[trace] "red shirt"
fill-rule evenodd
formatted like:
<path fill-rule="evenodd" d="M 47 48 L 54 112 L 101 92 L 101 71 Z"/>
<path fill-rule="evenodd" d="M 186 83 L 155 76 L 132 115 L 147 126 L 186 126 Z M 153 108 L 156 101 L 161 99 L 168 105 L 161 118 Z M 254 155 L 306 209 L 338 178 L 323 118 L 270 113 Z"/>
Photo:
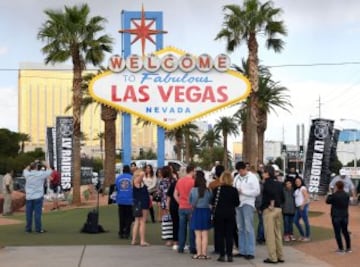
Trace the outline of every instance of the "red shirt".
<path fill-rule="evenodd" d="M 176 188 L 175 188 L 178 193 L 179 199 L 179 209 L 191 209 L 192 207 L 190 203 L 189 202 L 189 195 L 191 190 L 194 186 L 194 181 L 193 177 L 189 176 L 184 176 L 186 177 L 181 178 L 177 181 Z"/>
<path fill-rule="evenodd" d="M 60 177 L 59 173 L 55 170 L 54 169 L 50 176 L 52 177 L 50 182 L 51 182 L 52 185 L 59 185 L 60 183 Z"/>

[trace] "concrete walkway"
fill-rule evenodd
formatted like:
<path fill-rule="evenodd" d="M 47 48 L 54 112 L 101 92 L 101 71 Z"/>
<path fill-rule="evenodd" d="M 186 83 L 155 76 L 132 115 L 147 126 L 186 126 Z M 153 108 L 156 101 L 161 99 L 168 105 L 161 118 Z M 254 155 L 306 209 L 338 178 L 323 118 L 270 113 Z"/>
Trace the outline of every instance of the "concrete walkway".
<path fill-rule="evenodd" d="M 246 260 L 242 258 L 234 258 L 234 263 L 221 263 L 216 261 L 217 257 L 215 254 L 210 260 L 192 260 L 189 253 L 179 254 L 164 246 L 152 246 L 148 247 L 130 246 L 49 246 L 39 247 L 35 246 L 33 247 L 6 247 L 0 250 L 0 258 L 1 266 L 22 267 L 65 267 L 120 267 L 173 267 L 196 266 L 204 266 L 209 267 L 222 265 L 229 266 L 271 266 L 275 264 L 264 264 L 263 261 L 267 256 L 266 247 L 262 246 L 257 246 L 256 257 L 254 260 Z M 295 267 L 300 267 L 304 266 L 311 267 L 326 267 L 330 265 L 304 253 L 291 247 L 284 247 L 285 263 L 279 263 L 278 266 Z"/>

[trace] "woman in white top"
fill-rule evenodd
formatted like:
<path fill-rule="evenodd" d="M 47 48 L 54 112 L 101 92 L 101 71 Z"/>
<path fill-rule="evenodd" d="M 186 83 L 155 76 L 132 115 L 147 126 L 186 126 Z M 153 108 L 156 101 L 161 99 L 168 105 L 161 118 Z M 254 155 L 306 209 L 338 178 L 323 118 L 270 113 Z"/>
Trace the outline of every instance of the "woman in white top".
<path fill-rule="evenodd" d="M 294 220 L 294 222 L 301 236 L 298 240 L 306 242 L 310 241 L 310 226 L 308 216 L 308 212 L 310 200 L 308 191 L 303 181 L 299 176 L 295 180 L 295 189 L 294 194 L 296 209 Z M 302 226 L 300 223 L 300 219 L 302 219 L 305 227 L 305 233 Z"/>
<path fill-rule="evenodd" d="M 148 164 L 145 168 L 145 176 L 143 180 L 144 183 L 147 187 L 148 191 L 150 195 L 150 206 L 149 210 L 152 222 L 155 223 L 154 209 L 152 204 L 153 198 L 153 194 L 156 190 L 157 184 L 157 179 L 154 175 L 154 173 L 152 165 Z"/>

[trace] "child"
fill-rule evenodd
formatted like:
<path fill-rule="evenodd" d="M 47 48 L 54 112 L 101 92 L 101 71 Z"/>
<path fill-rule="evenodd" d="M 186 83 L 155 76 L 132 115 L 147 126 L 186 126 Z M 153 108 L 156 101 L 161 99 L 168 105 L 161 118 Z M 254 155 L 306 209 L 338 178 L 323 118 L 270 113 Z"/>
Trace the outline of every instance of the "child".
<path fill-rule="evenodd" d="M 282 209 L 284 225 L 284 241 L 287 242 L 296 240 L 296 239 L 293 234 L 293 225 L 294 217 L 296 209 L 295 203 L 294 196 L 293 197 L 294 192 L 292 184 L 290 180 L 286 180 L 288 181 L 285 181 L 284 190 L 284 198 L 285 200 Z"/>

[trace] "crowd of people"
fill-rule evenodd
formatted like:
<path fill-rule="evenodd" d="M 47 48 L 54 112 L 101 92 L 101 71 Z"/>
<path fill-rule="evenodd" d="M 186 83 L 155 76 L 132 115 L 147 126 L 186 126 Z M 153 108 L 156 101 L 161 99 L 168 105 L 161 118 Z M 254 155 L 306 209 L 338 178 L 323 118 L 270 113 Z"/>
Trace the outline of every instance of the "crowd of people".
<path fill-rule="evenodd" d="M 134 163 L 130 166 L 124 166 L 123 174 L 119 175 L 116 179 L 115 185 L 117 193 L 116 201 L 119 211 L 119 237 L 123 239 L 131 239 L 131 245 L 149 246 L 146 237 L 146 224 L 149 211 L 152 223 L 162 221 L 168 228 L 168 221 L 171 220 L 171 230 L 162 228 L 162 236 L 166 243 L 179 253 L 183 253 L 187 248 L 194 259 L 207 259 L 211 258 L 208 252 L 209 229 L 214 229 L 214 250 L 211 254 L 218 254 L 217 260 L 221 262 L 227 261 L 232 262 L 234 257 L 242 257 L 249 260 L 254 259 L 256 254 L 256 245 L 266 244 L 268 252 L 268 258 L 264 259 L 264 263 L 284 263 L 283 243 L 292 241 L 309 242 L 311 238 L 309 215 L 310 195 L 302 179 L 292 167 L 286 176 L 282 177 L 276 165 L 259 165 L 258 169 L 252 168 L 244 162 L 237 162 L 235 166 L 236 170 L 233 174 L 226 170 L 221 164 L 217 163 L 212 170 L 214 181 L 208 182 L 203 171 L 191 165 L 187 166 L 185 174 L 179 175 L 171 165 L 162 168 L 158 168 L 155 175 L 151 164 L 139 169 Z M 345 227 L 346 220 L 333 220 L 336 230 L 337 240 L 341 240 L 339 234 Z M 141 202 L 142 213 L 135 218 L 133 208 L 136 202 Z M 346 250 L 339 242 L 339 251 L 351 251 L 350 242 L 346 234 Z M 255 214 L 258 218 L 258 224 L 255 230 L 254 221 Z M 294 236 L 294 226 L 298 229 L 299 236 Z M 157 215 L 153 209 L 153 205 L 157 206 Z M 333 203 L 333 197 L 327 203 Z M 132 235 L 130 232 L 132 223 Z M 331 182 L 330 188 L 334 186 Z"/>
<path fill-rule="evenodd" d="M 123 173 L 117 176 L 114 187 L 116 194 L 115 198 L 118 208 L 119 229 L 118 234 L 120 239 L 131 239 L 131 245 L 149 246 L 146 237 L 146 226 L 149 213 L 153 223 L 162 222 L 162 237 L 178 254 L 189 250 L 193 259 L 210 259 L 208 252 L 209 229 L 214 229 L 214 250 L 211 254 L 218 254 L 218 262 L 232 262 L 234 257 L 242 257 L 248 260 L 255 259 L 256 244 L 266 244 L 268 256 L 263 263 L 284 263 L 283 242 L 295 241 L 308 242 L 312 239 L 308 214 L 311 197 L 303 180 L 292 167 L 286 176 L 282 177 L 277 166 L 269 164 L 265 166 L 260 164 L 256 170 L 244 162 L 237 162 L 235 166 L 236 171 L 232 173 L 217 162 L 212 171 L 213 180 L 209 182 L 205 177 L 205 173 L 192 165 L 188 165 L 184 174 L 180 174 L 170 165 L 157 169 L 155 174 L 152 165 L 147 165 L 143 168 L 137 168 L 135 163 L 123 166 Z M 59 189 L 59 175 L 55 169 L 45 164 L 34 162 L 24 169 L 23 174 L 26 180 L 26 224 L 25 231 L 29 233 L 33 231 L 33 220 L 36 233 L 45 233 L 41 221 L 44 191 L 43 184 L 47 179 L 55 194 Z M 326 203 L 331 204 L 331 217 L 338 253 L 351 253 L 351 240 L 348 228 L 350 199 L 356 197 L 356 191 L 353 183 L 341 170 L 339 176 L 335 176 L 330 183 Z M 4 203 L 4 215 L 11 214 L 11 193 L 13 189 L 12 174 L 9 170 L 3 179 Z M 254 215 L 258 217 L 257 230 L 254 226 Z M 58 203 L 55 197 L 53 209 L 59 209 Z M 294 236 L 294 224 L 300 236 Z M 342 234 L 345 240 L 345 247 L 342 241 Z"/>

